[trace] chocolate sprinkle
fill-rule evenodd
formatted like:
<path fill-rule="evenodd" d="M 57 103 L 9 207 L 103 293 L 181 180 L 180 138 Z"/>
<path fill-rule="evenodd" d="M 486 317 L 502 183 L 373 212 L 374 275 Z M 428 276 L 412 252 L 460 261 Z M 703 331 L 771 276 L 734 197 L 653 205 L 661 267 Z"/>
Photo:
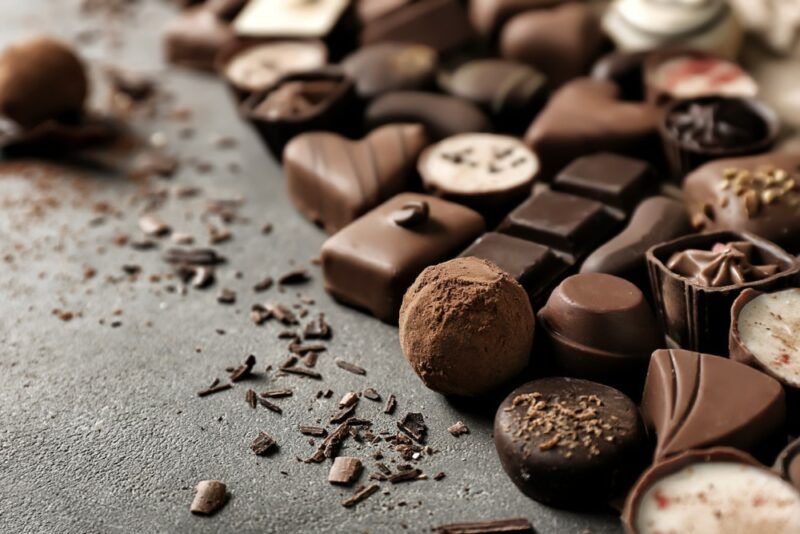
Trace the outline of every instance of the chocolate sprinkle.
<path fill-rule="evenodd" d="M 373 484 L 369 486 L 362 486 L 358 488 L 352 496 L 346 499 L 341 502 L 342 506 L 349 508 L 354 506 L 361 502 L 379 490 L 379 484 Z"/>
<path fill-rule="evenodd" d="M 396 409 L 397 403 L 395 395 L 391 394 L 388 398 L 385 406 L 383 412 L 386 414 L 390 414 L 394 413 L 395 409 Z"/>
<path fill-rule="evenodd" d="M 336 359 L 335 364 L 340 368 L 352 373 L 359 375 L 366 375 L 366 370 L 356 365 L 340 359 Z"/>
<path fill-rule="evenodd" d="M 243 364 L 233 370 L 230 375 L 230 379 L 232 382 L 236 382 L 250 375 L 252 370 L 256 363 L 256 358 L 252 354 L 248 356 Z"/>

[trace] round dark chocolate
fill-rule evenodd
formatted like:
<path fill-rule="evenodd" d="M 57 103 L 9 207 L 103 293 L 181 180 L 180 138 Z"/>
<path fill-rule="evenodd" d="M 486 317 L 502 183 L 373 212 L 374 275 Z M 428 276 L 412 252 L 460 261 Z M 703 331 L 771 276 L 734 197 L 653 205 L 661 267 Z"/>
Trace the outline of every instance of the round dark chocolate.
<path fill-rule="evenodd" d="M 561 508 L 580 509 L 603 507 L 627 488 L 637 475 L 647 451 L 646 435 L 636 405 L 624 394 L 610 387 L 582 379 L 553 377 L 535 380 L 516 389 L 502 402 L 495 416 L 494 429 L 495 445 L 503 468 L 520 490 L 535 500 Z"/>
<path fill-rule="evenodd" d="M 361 48 L 349 55 L 342 63 L 342 68 L 354 81 L 359 97 L 372 98 L 391 91 L 408 90 L 421 90 L 432 84 L 438 63 L 438 53 L 432 48 L 421 44 L 405 43 L 380 43 Z"/>
<path fill-rule="evenodd" d="M 11 44 L 0 56 L 0 113 L 26 128 L 35 126 L 49 119 L 72 119 L 81 115 L 88 92 L 88 82 L 83 62 L 72 49 L 62 42 L 46 37 L 39 37 Z"/>

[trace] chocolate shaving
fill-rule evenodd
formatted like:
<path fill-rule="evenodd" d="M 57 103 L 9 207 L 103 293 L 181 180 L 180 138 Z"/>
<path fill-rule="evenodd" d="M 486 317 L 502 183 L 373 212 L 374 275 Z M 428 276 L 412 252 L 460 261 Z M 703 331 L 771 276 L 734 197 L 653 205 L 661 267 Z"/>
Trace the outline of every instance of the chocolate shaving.
<path fill-rule="evenodd" d="M 340 359 L 336 359 L 335 364 L 340 368 L 349 372 L 359 375 L 366 375 L 366 370 L 356 365 Z"/>
<path fill-rule="evenodd" d="M 252 354 L 248 356 L 243 364 L 233 370 L 230 375 L 230 379 L 232 382 L 236 382 L 250 375 L 252 370 L 256 363 L 256 358 Z"/>
<path fill-rule="evenodd" d="M 297 375 L 313 379 L 319 380 L 323 379 L 321 374 L 306 368 L 298 367 L 282 367 L 279 369 L 283 372 Z"/>
<path fill-rule="evenodd" d="M 452 425 L 447 429 L 449 433 L 455 437 L 459 437 L 460 436 L 469 433 L 469 429 L 462 421 L 458 421 Z"/>
<path fill-rule="evenodd" d="M 310 280 L 310 275 L 306 270 L 302 269 L 298 269 L 286 273 L 282 275 L 278 278 L 278 285 L 296 285 L 305 283 Z"/>
<path fill-rule="evenodd" d="M 216 380 L 217 384 L 215 384 L 203 390 L 197 392 L 198 397 L 203 397 L 223 391 L 230 389 L 233 387 L 231 383 L 222 384 L 218 384 L 218 380 Z"/>
<path fill-rule="evenodd" d="M 150 236 L 154 236 L 158 237 L 166 235 L 170 232 L 170 226 L 155 214 L 147 214 L 140 217 L 138 223 L 139 227 L 143 233 Z"/>
<path fill-rule="evenodd" d="M 310 368 L 315 367 L 319 354 L 315 352 L 308 352 L 303 356 L 302 361 L 305 366 Z"/>
<path fill-rule="evenodd" d="M 424 444 L 427 431 L 427 427 L 424 422 L 424 418 L 421 413 L 411 412 L 405 415 L 402 421 L 397 422 L 397 428 L 419 443 Z"/>
<path fill-rule="evenodd" d="M 330 423 L 334 424 L 339 423 L 347 419 L 352 416 L 355 412 L 356 407 L 354 403 L 353 405 L 347 406 L 341 409 L 332 415 L 330 419 Z"/>
<path fill-rule="evenodd" d="M 312 456 L 303 461 L 306 463 L 319 463 L 323 461 L 327 458 L 333 457 L 339 446 L 344 440 L 348 434 L 349 421 L 345 421 L 337 426 L 323 441 Z"/>
<path fill-rule="evenodd" d="M 368 399 L 376 402 L 380 402 L 382 399 L 379 393 L 373 388 L 367 388 L 362 393 L 364 397 Z"/>
<path fill-rule="evenodd" d="M 251 445 L 251 449 L 256 455 L 260 456 L 264 456 L 268 454 L 276 445 L 276 441 L 270 436 L 264 432 L 260 432 Z"/>
<path fill-rule="evenodd" d="M 379 490 L 379 484 L 373 484 L 369 486 L 362 486 L 358 488 L 352 496 L 346 499 L 341 502 L 342 506 L 349 508 L 354 506 L 358 504 Z"/>
<path fill-rule="evenodd" d="M 532 534 L 535 532 L 531 523 L 526 518 L 514 518 L 512 519 L 505 519 L 466 523 L 455 523 L 438 526 L 433 529 L 437 534 L 520 534 L 527 533 Z"/>
<path fill-rule="evenodd" d="M 255 409 L 257 404 L 256 394 L 254 390 L 252 389 L 248 389 L 245 394 L 245 399 L 247 403 L 251 408 Z"/>
<path fill-rule="evenodd" d="M 266 390 L 258 394 L 262 397 L 271 398 L 280 398 L 285 397 L 292 396 L 293 393 L 291 389 L 274 389 L 272 390 Z"/>
<path fill-rule="evenodd" d="M 332 331 L 330 326 L 325 319 L 324 314 L 320 313 L 316 318 L 312 320 L 305 326 L 303 334 L 304 339 L 317 339 L 326 340 L 330 339 L 332 335 Z"/>
<path fill-rule="evenodd" d="M 261 397 L 257 397 L 257 402 L 263 407 L 278 414 L 282 414 L 282 409 L 277 405 Z"/>
<path fill-rule="evenodd" d="M 422 473 L 420 469 L 415 468 L 413 469 L 407 469 L 391 475 L 388 477 L 388 481 L 393 484 L 417 480 Z"/>
<path fill-rule="evenodd" d="M 164 261 L 171 264 L 202 265 L 217 265 L 225 262 L 225 258 L 217 254 L 213 249 L 205 248 L 184 249 L 178 248 L 170 248 L 165 253 L 163 257 Z"/>
<path fill-rule="evenodd" d="M 300 425 L 299 428 L 300 433 L 304 435 L 308 435 L 316 437 L 323 437 L 327 436 L 327 431 L 323 428 L 314 426 Z"/>
<path fill-rule="evenodd" d="M 303 354 L 309 352 L 322 352 L 327 350 L 326 346 L 322 344 L 318 343 L 307 344 L 299 343 L 293 343 L 289 345 L 289 351 L 296 354 Z"/>
<path fill-rule="evenodd" d="M 256 292 L 262 292 L 268 290 L 273 284 L 273 277 L 268 276 L 253 285 L 253 290 Z"/>
<path fill-rule="evenodd" d="M 390 394 L 385 405 L 383 412 L 386 414 L 393 414 L 396 408 L 397 404 L 395 395 Z"/>

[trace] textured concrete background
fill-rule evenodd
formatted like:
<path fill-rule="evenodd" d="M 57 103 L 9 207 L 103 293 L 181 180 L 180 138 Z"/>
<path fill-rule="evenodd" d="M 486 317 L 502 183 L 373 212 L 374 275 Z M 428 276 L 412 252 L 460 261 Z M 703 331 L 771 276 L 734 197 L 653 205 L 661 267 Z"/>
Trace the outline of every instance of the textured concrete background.
<path fill-rule="evenodd" d="M 619 532 L 617 517 L 555 512 L 522 496 L 502 472 L 491 440 L 492 402 L 482 408 L 457 406 L 422 387 L 403 360 L 395 329 L 338 305 L 323 292 L 318 278 L 302 289 L 330 319 L 336 335 L 316 367 L 325 377 L 321 383 L 295 377 L 273 378 L 261 373 L 268 362 L 276 366 L 285 356 L 285 342 L 276 340 L 277 324 L 256 327 L 247 319 L 250 303 L 265 300 L 292 301 L 293 292 L 254 295 L 249 288 L 265 274 L 277 275 L 316 256 L 324 235 L 296 215 L 287 202 L 280 173 L 255 136 L 236 116 L 223 86 L 211 77 L 165 68 L 161 62 L 159 31 L 172 11 L 162 3 L 142 1 L 133 18 L 79 15 L 78 0 L 6 1 L 0 23 L 0 45 L 39 30 L 72 39 L 85 29 L 102 28 L 90 43 L 80 47 L 95 69 L 109 64 L 156 73 L 177 98 L 172 107 L 191 108 L 196 135 L 189 141 L 175 141 L 180 124 L 137 121 L 142 132 L 164 132 L 182 158 L 197 155 L 214 160 L 216 170 L 203 174 L 184 166 L 170 184 L 202 186 L 206 198 L 245 197 L 243 212 L 253 223 L 231 227 L 235 238 L 218 249 L 230 259 L 214 289 L 181 295 L 164 291 L 165 282 L 151 283 L 146 277 L 169 271 L 157 251 L 139 252 L 112 244 L 118 233 L 136 234 L 137 208 L 130 205 L 139 188 L 118 173 L 77 171 L 65 167 L 0 163 L 0 329 L 0 532 L 423 532 L 440 523 L 522 516 L 531 520 L 539 532 Z M 374 419 L 376 431 L 394 431 L 394 421 L 407 411 L 423 411 L 429 427 L 429 444 L 439 452 L 419 462 L 425 473 L 446 472 L 447 478 L 390 486 L 351 510 L 338 503 L 353 490 L 331 487 L 326 481 L 328 466 L 296 462 L 314 451 L 296 425 L 328 418 L 342 393 L 368 387 L 397 396 L 399 405 L 394 418 L 381 414 L 382 405 L 362 400 L 358 415 Z M 193 517 L 188 510 L 197 481 L 215 477 L 227 483 L 233 500 L 212 518 Z M 257 355 L 259 375 L 229 391 L 199 400 L 195 394 L 217 376 L 225 380 L 225 367 L 239 364 L 249 352 Z M 206 235 L 197 215 L 205 200 L 169 201 L 159 213 L 177 230 Z M 284 415 L 247 407 L 242 399 L 246 388 L 292 387 L 293 398 L 278 400 Z M 281 446 L 270 458 L 255 458 L 248 445 L 261 429 L 272 434 Z M 102 200 L 122 211 L 97 227 L 90 224 Z M 348 441 L 342 453 L 363 457 L 370 471 L 373 448 Z M 336 356 L 361 365 L 369 371 L 365 378 L 348 373 L 332 364 Z M 236 288 L 240 298 L 234 307 L 216 304 L 216 289 Z M 122 264 L 141 264 L 144 274 L 136 281 L 120 280 Z M 224 151 L 212 147 L 216 135 L 237 137 L 239 146 Z M 472 432 L 458 439 L 447 434 L 446 427 L 462 419 Z M 81 313 L 66 323 L 50 313 L 55 308 Z M 796 80 L 786 70 L 763 67 L 765 74 Z M 329 387 L 335 392 L 331 400 L 315 400 L 315 392 Z M 272 236 L 261 235 L 258 228 L 268 220 L 276 226 Z M 83 280 L 86 266 L 97 268 L 97 276 Z M 231 161 L 242 166 L 238 175 L 225 169 Z M 791 102 L 786 91 L 775 95 Z"/>

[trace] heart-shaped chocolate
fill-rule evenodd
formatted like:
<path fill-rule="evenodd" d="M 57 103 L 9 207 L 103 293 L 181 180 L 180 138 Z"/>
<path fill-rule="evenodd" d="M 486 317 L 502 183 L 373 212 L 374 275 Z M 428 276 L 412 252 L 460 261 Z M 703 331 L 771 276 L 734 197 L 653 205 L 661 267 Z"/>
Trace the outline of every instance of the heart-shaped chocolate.
<path fill-rule="evenodd" d="M 406 190 L 418 156 L 428 142 L 424 127 L 418 124 L 391 124 L 375 130 L 361 140 L 353 141 L 330 132 L 312 132 L 296 136 L 286 147 L 283 154 L 283 163 L 290 199 L 301 213 L 331 234 L 336 232 L 380 203 L 398 193 Z"/>
<path fill-rule="evenodd" d="M 634 155 L 640 158 L 655 157 L 660 147 L 657 132 L 659 110 L 650 105 L 619 100 L 619 88 L 611 82 L 586 78 L 578 78 L 568 83 L 555 93 L 546 106 L 529 128 L 525 136 L 525 141 L 539 157 L 542 168 L 540 178 L 549 179 L 577 157 L 601 151 L 606 151 Z"/>
<path fill-rule="evenodd" d="M 527 11 L 515 16 L 506 23 L 500 35 L 499 46 L 503 57 L 531 65 L 544 74 L 553 87 L 557 87 L 570 80 L 587 72 L 594 59 L 600 54 L 604 39 L 599 22 L 590 6 L 582 3 L 569 3 L 557 8 Z"/>

